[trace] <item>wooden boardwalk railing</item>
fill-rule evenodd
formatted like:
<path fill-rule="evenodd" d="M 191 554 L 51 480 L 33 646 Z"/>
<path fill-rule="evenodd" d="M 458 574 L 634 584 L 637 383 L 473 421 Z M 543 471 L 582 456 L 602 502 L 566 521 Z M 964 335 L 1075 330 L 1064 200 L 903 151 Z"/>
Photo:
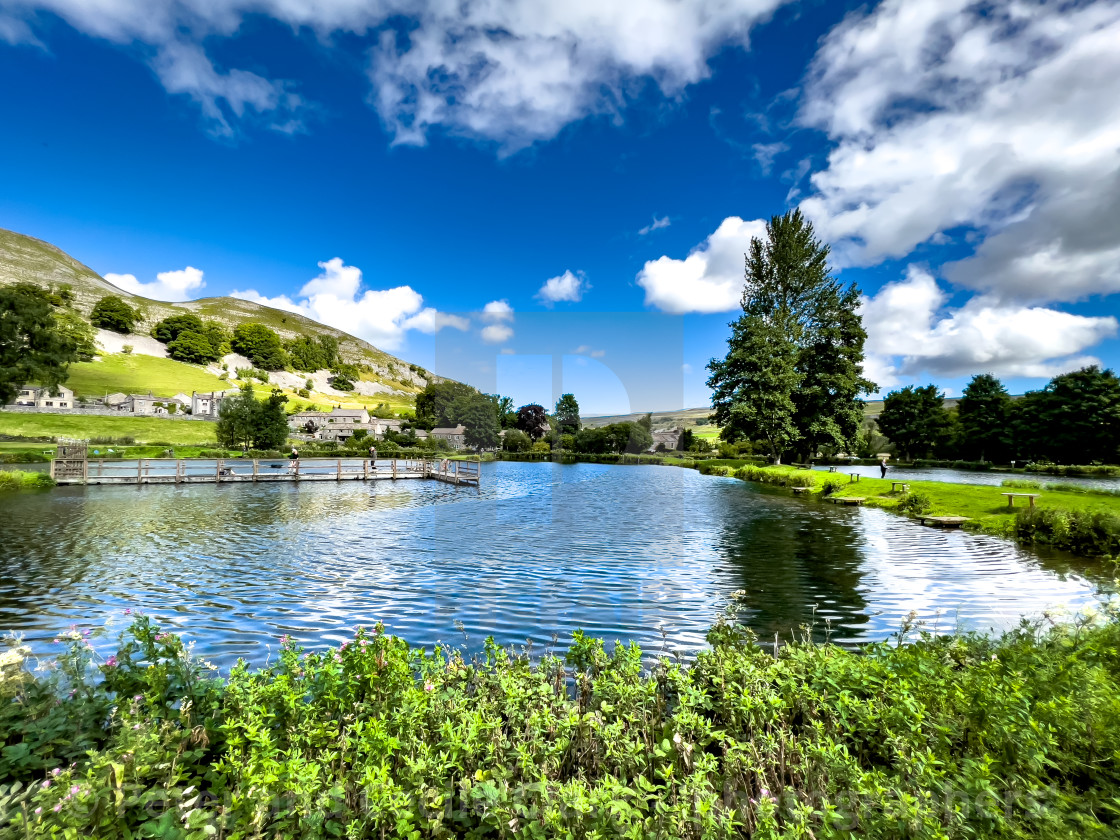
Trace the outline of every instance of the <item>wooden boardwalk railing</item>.
<path fill-rule="evenodd" d="M 405 459 L 303 458 L 293 461 L 278 459 L 192 459 L 84 460 L 78 465 L 72 462 L 51 461 L 51 474 L 58 484 L 131 484 L 234 483 L 240 482 L 378 480 L 430 479 L 458 485 L 478 485 L 480 481 L 480 464 L 468 461 Z"/>

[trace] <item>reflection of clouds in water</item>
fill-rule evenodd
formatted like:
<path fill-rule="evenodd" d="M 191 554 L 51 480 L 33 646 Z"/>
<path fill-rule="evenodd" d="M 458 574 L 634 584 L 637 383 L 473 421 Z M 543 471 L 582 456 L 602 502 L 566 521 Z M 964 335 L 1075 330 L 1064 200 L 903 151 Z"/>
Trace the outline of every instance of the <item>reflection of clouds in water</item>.
<path fill-rule="evenodd" d="M 0 526 L 0 628 L 23 629 L 34 644 L 73 622 L 97 623 L 126 606 L 142 607 L 188 634 L 226 664 L 241 654 L 260 662 L 285 631 L 312 647 L 340 642 L 358 625 L 385 624 L 415 644 L 462 643 L 454 622 L 462 621 L 474 646 L 491 634 L 502 644 L 547 645 L 554 631 L 564 640 L 577 628 L 613 640 L 637 639 L 648 651 L 661 649 L 660 625 L 667 628 L 669 649 L 695 650 L 731 592 L 746 589 L 746 617 L 765 640 L 817 618 L 819 636 L 828 617 L 837 640 L 885 638 L 912 608 L 924 618 L 957 609 L 976 627 L 1013 625 L 1018 615 L 1060 601 L 1083 602 L 1093 587 L 1060 563 L 1027 554 L 1002 541 L 924 528 L 877 510 L 839 510 L 767 489 L 675 468 L 502 463 L 484 465 L 481 489 L 418 481 L 209 486 L 72 488 L 13 500 L 12 514 Z"/>

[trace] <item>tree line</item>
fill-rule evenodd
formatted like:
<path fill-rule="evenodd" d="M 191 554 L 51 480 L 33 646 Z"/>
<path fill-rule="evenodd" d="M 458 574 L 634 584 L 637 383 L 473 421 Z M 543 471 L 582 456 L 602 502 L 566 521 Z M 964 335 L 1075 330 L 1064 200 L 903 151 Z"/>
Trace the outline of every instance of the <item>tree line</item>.
<path fill-rule="evenodd" d="M 1014 461 L 1039 461 L 1069 464 L 1120 463 L 1120 380 L 1112 370 L 1093 365 L 1053 377 L 1043 388 L 1013 399 L 997 377 L 987 373 L 972 377 L 955 407 L 944 407 L 945 395 L 934 385 L 906 387 L 887 394 L 877 422 L 880 430 L 894 445 L 903 459 L 929 457 L 1003 463 Z"/>

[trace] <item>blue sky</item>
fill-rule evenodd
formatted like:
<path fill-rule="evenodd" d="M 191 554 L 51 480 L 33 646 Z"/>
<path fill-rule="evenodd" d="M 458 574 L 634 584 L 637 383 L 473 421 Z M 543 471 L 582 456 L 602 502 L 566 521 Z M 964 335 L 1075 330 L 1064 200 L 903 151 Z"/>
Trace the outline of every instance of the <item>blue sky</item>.
<path fill-rule="evenodd" d="M 934 381 L 956 394 L 973 372 L 994 371 L 1017 393 L 1086 362 L 1118 363 L 1116 293 L 1120 287 L 1120 9 L 1116 2 L 1034 3 L 897 0 L 873 4 L 778 0 L 417 2 L 413 0 L 0 0 L 0 225 L 50 241 L 132 291 L 168 300 L 234 293 L 306 312 L 407 359 L 521 400 L 551 400 L 556 390 L 575 390 L 589 412 L 705 405 L 704 364 L 722 352 L 741 286 L 743 250 L 767 217 L 799 205 L 834 249 L 836 271 L 864 291 L 870 374 L 883 388 Z"/>

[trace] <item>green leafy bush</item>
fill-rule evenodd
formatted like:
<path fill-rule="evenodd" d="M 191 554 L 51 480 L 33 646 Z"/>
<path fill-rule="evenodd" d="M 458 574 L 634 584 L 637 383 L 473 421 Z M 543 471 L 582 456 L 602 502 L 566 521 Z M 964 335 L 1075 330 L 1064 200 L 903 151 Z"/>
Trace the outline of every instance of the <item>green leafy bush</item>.
<path fill-rule="evenodd" d="M 1001 486 L 1011 488 L 1036 489 L 1042 489 L 1042 485 L 1039 481 L 1016 479 L 1006 479 L 1001 482 Z"/>
<path fill-rule="evenodd" d="M 785 472 L 747 465 L 740 468 L 734 472 L 735 477 L 744 480 L 787 487 L 814 487 L 815 483 L 812 474 L 808 471 Z"/>
<path fill-rule="evenodd" d="M 109 295 L 102 298 L 96 303 L 91 311 L 89 319 L 93 326 L 124 334 L 131 333 L 140 316 L 139 312 L 118 296 L 114 295 Z"/>
<path fill-rule="evenodd" d="M 821 493 L 825 496 L 829 496 L 844 488 L 849 483 L 837 478 L 826 478 L 821 486 Z"/>
<path fill-rule="evenodd" d="M 563 658 L 546 653 L 534 661 L 488 643 L 474 659 L 446 647 L 418 651 L 376 627 L 333 650 L 306 652 L 285 638 L 271 664 L 257 671 L 240 664 L 222 681 L 179 640 L 142 617 L 133 624 L 115 655 L 102 661 L 77 629 L 59 637 L 65 648 L 46 672 L 20 669 L 21 650 L 5 655 L 0 708 L 0 832 L 9 837 L 247 837 L 790 838 L 1105 838 L 1117 835 L 1120 788 L 1120 653 L 1120 628 L 1112 615 L 1103 623 L 1041 628 L 1026 624 L 1004 636 L 917 637 L 911 644 L 874 644 L 855 652 L 802 641 L 765 651 L 742 626 L 723 620 L 708 635 L 709 647 L 687 666 L 667 659 L 650 664 L 636 645 L 613 647 L 577 632 Z"/>
<path fill-rule="evenodd" d="M 1104 512 L 1080 511 L 1066 511 L 1038 508 L 1025 508 L 1017 514 L 1013 527 L 1016 538 L 1021 542 L 1048 545 L 1086 557 L 1120 557 L 1120 516 Z"/>
<path fill-rule="evenodd" d="M 897 507 L 899 511 L 915 515 L 921 515 L 929 513 L 932 509 L 932 501 L 929 496 L 919 491 L 914 491 L 903 496 L 899 501 Z"/>

